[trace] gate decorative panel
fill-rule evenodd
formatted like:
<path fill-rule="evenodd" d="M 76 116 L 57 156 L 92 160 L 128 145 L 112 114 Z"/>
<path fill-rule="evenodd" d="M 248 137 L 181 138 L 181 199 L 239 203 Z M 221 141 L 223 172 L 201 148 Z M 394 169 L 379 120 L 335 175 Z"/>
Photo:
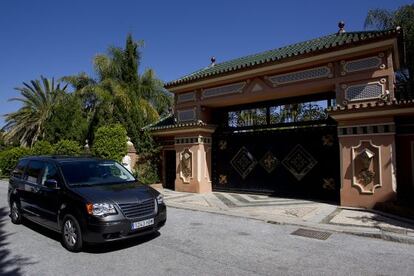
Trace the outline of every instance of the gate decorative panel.
<path fill-rule="evenodd" d="M 281 196 L 288 196 L 304 198 L 312 198 L 326 200 L 339 200 L 339 150 L 337 136 L 337 129 L 335 125 L 318 126 L 295 127 L 258 131 L 230 131 L 218 130 L 213 137 L 212 167 L 213 171 L 213 189 L 218 190 L 256 192 L 263 192 Z"/>
<path fill-rule="evenodd" d="M 242 147 L 233 158 L 231 161 L 231 164 L 235 170 L 239 173 L 242 178 L 245 179 L 249 173 L 253 170 L 257 163 L 257 162 L 253 155 L 244 147 Z"/>
<path fill-rule="evenodd" d="M 296 179 L 300 181 L 317 163 L 317 162 L 301 145 L 297 145 L 288 155 L 282 162 L 285 167 L 296 177 Z"/>

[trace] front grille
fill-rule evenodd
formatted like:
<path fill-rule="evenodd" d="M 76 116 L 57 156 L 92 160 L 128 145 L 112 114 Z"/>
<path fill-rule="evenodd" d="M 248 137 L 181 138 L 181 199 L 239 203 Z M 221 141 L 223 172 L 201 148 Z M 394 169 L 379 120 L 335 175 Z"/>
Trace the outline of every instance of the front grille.
<path fill-rule="evenodd" d="M 139 202 L 129 203 L 117 203 L 120 208 L 123 214 L 128 218 L 134 218 L 148 216 L 154 214 L 155 210 L 155 200 L 153 199 L 148 199 L 138 203 Z"/>

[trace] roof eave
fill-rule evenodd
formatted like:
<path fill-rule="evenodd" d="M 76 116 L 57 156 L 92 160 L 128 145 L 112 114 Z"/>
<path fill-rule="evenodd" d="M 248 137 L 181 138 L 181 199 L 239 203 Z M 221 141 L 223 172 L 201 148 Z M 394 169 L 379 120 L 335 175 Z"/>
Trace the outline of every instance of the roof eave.
<path fill-rule="evenodd" d="M 183 133 L 186 133 L 190 131 L 193 132 L 202 132 L 213 133 L 215 130 L 217 126 L 215 125 L 210 124 L 206 124 L 200 125 L 201 124 L 197 124 L 195 125 L 177 126 L 164 128 L 154 129 L 150 130 L 151 134 L 151 135 L 158 136 L 166 136 Z"/>
<path fill-rule="evenodd" d="M 381 44 L 388 45 L 395 47 L 397 36 L 396 32 L 389 35 L 374 39 L 371 39 L 368 44 L 366 41 L 338 46 L 320 50 L 275 61 L 233 70 L 229 72 L 220 73 L 206 77 L 203 77 L 177 84 L 166 83 L 165 88 L 172 92 L 180 92 L 188 90 L 192 87 L 207 85 L 214 82 L 218 79 L 230 79 L 234 77 L 238 77 L 240 75 L 248 75 L 252 72 L 261 71 L 265 72 L 281 67 L 289 66 L 292 64 L 303 64 L 312 61 L 326 58 L 326 56 L 336 52 L 340 55 L 349 50 L 354 48 L 356 53 L 362 49 L 377 48 L 377 44 L 380 42 L 385 42 Z M 394 50 L 398 52 L 398 48 Z"/>

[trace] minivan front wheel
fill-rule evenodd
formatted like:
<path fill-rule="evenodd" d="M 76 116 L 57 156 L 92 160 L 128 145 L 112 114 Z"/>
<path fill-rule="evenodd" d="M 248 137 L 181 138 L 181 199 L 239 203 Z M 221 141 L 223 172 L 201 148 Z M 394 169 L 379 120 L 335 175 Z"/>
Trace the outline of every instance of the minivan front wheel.
<path fill-rule="evenodd" d="M 71 215 L 66 215 L 63 220 L 62 227 L 62 242 L 65 248 L 69 250 L 69 251 L 76 252 L 80 251 L 82 247 L 82 235 L 80 227 L 78 222 L 76 218 Z"/>
<path fill-rule="evenodd" d="M 11 206 L 10 214 L 11 220 L 13 224 L 20 224 L 21 222 L 21 214 L 20 209 L 15 200 L 13 200 Z"/>

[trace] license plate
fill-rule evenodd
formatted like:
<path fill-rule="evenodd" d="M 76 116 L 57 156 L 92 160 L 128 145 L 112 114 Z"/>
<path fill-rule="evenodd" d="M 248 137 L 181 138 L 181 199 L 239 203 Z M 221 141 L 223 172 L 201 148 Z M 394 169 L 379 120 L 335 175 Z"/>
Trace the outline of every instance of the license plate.
<path fill-rule="evenodd" d="M 136 222 L 133 222 L 131 226 L 132 231 L 133 230 L 141 228 L 155 224 L 154 223 L 154 218 L 152 218 L 150 219 L 144 220 Z"/>

